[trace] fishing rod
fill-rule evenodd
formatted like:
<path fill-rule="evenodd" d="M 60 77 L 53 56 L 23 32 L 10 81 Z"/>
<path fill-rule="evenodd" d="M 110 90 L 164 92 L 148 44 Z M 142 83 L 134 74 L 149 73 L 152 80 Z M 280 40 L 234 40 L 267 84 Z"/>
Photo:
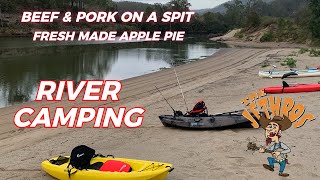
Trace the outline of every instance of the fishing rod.
<path fill-rule="evenodd" d="M 176 112 L 173 107 L 172 107 L 164 96 L 161 92 L 157 87 L 158 86 L 155 86 L 158 91 L 167 103 L 173 111 L 175 114 Z"/>
<path fill-rule="evenodd" d="M 189 112 L 187 104 L 185 98 L 183 91 L 181 87 L 179 79 L 176 71 L 175 66 L 171 57 L 171 62 L 176 76 L 179 87 L 180 90 L 185 104 L 186 106 L 187 112 Z M 170 49 L 172 46 L 172 42 L 170 39 Z M 170 32 L 171 30 L 171 21 L 170 23 Z M 174 6 L 173 4 L 172 6 Z"/>
<path fill-rule="evenodd" d="M 186 106 L 187 112 L 189 112 L 185 97 L 182 89 L 180 83 L 176 70 L 174 65 L 173 63 L 173 67 L 176 77 L 179 87 L 180 90 L 185 104 Z"/>

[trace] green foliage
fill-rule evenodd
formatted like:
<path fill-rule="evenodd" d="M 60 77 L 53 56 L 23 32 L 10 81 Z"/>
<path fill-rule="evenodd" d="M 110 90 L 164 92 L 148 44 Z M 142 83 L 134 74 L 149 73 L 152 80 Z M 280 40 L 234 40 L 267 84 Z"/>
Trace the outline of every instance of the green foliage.
<path fill-rule="evenodd" d="M 243 23 L 244 25 L 245 15 L 244 17 L 245 11 L 245 7 L 240 0 L 235 0 L 233 4 L 225 4 L 226 12 L 225 16 L 226 18 L 227 23 L 231 25 L 231 28 L 242 27 Z"/>
<path fill-rule="evenodd" d="M 309 50 L 311 56 L 314 57 L 319 57 L 320 55 L 320 49 L 317 49 L 313 48 Z"/>
<path fill-rule="evenodd" d="M 308 48 L 302 48 L 299 50 L 299 54 L 304 54 L 310 51 L 309 50 Z"/>
<path fill-rule="evenodd" d="M 262 37 L 260 39 L 261 42 L 269 42 L 273 41 L 273 33 L 271 32 L 267 32 L 265 33 L 264 33 Z"/>
<path fill-rule="evenodd" d="M 307 1 L 305 0 L 274 0 L 266 7 L 268 7 L 264 14 L 263 15 L 278 17 L 298 17 L 296 16 L 300 13 L 298 12 L 304 11 L 307 5 Z"/>
<path fill-rule="evenodd" d="M 224 32 L 228 30 L 225 25 L 223 19 L 224 19 L 222 15 L 218 13 L 214 13 L 208 12 L 209 13 L 205 13 L 201 18 L 202 24 L 204 26 L 203 30 L 210 34 L 218 34 L 222 32 Z"/>
<path fill-rule="evenodd" d="M 266 33 L 261 39 L 261 42 L 273 41 L 284 42 L 290 41 L 300 43 L 305 43 L 310 37 L 310 30 L 308 29 L 309 19 L 310 14 L 307 8 L 307 2 L 299 0 L 275 0 L 268 3 L 264 2 L 260 0 L 249 0 L 245 1 L 237 1 L 233 4 L 225 4 L 226 10 L 226 22 L 234 22 L 228 27 L 235 28 L 241 28 L 246 29 L 248 34 L 252 33 L 258 29 L 268 28 L 270 33 Z M 246 4 L 242 3 L 246 1 Z"/>
<path fill-rule="evenodd" d="M 268 27 L 272 25 L 277 23 L 277 18 L 273 17 L 266 16 L 262 17 L 261 18 L 261 27 L 266 28 L 264 27 Z"/>
<path fill-rule="evenodd" d="M 244 34 L 240 31 L 236 33 L 235 36 L 237 38 L 242 39 L 244 36 Z"/>
<path fill-rule="evenodd" d="M 197 14 L 193 17 L 191 22 L 187 24 L 177 23 L 168 24 L 160 23 L 151 23 L 123 24 L 117 23 L 113 29 L 136 29 L 144 31 L 153 31 L 157 30 L 161 31 L 176 30 L 185 31 L 189 34 L 210 34 L 216 36 L 227 32 L 231 29 L 237 28 L 241 28 L 245 30 L 249 33 L 266 28 L 270 31 L 264 34 L 260 41 L 262 42 L 275 41 L 291 41 L 304 43 L 309 39 L 320 44 L 320 0 L 309 0 L 309 6 L 307 0 L 235 0 L 225 4 L 225 14 L 210 12 L 201 15 Z M 58 9 L 63 11 L 94 10 L 113 11 L 118 10 L 120 13 L 126 11 L 143 11 L 147 14 L 156 11 L 160 19 L 165 11 L 188 11 L 191 5 L 188 0 L 171 0 L 165 4 L 160 3 L 150 4 L 137 2 L 102 0 L 92 0 L 88 1 L 82 0 L 0 0 L 1 8 L 2 12 L 19 13 L 25 10 L 31 11 L 36 10 Z M 71 24 L 80 28 L 86 27 L 96 30 L 110 29 L 110 25 L 82 24 Z M 68 25 L 62 24 L 53 24 L 51 25 L 41 25 L 41 27 L 52 29 L 64 28 Z M 241 32 L 235 36 L 241 38 L 245 37 L 246 32 Z M 30 25 L 30 29 L 36 26 Z M 13 29 L 17 26 L 11 25 Z"/>
<path fill-rule="evenodd" d="M 298 39 L 299 35 L 297 32 L 298 28 L 299 29 L 293 21 L 289 19 L 280 18 L 277 22 L 277 27 L 274 32 L 274 34 L 276 38 L 276 40 L 281 42 L 282 41 L 294 41 Z"/>
<path fill-rule="evenodd" d="M 285 59 L 283 64 L 281 63 L 282 66 L 284 64 L 290 67 L 291 68 L 295 68 L 296 66 L 296 62 L 298 61 L 292 58 L 287 58 L 286 61 Z"/>
<path fill-rule="evenodd" d="M 252 11 L 247 15 L 246 20 L 246 26 L 249 27 L 256 27 L 260 26 L 261 22 L 261 19 L 258 13 L 254 11 Z"/>
<path fill-rule="evenodd" d="M 53 22 L 51 23 L 45 24 L 41 24 L 40 27 L 43 27 L 41 28 L 46 29 L 52 31 L 54 30 L 57 31 L 61 30 L 62 27 L 61 22 Z"/>
<path fill-rule="evenodd" d="M 154 7 L 150 4 L 138 2 L 125 1 L 121 1 L 115 2 L 114 0 L 113 4 L 114 2 L 116 6 L 118 11 L 122 12 L 129 11 L 136 11 L 141 12 L 139 11 L 144 11 L 148 12 L 150 9 L 154 10 L 151 8 Z M 148 8 L 148 11 L 147 10 Z"/>
<path fill-rule="evenodd" d="M 30 98 L 29 95 L 26 95 L 20 92 L 16 92 L 13 96 L 14 97 L 10 97 L 9 100 L 11 102 L 24 102 L 29 101 Z"/>
<path fill-rule="evenodd" d="M 189 0 L 172 0 L 166 4 L 169 8 L 169 9 L 177 11 L 188 11 L 191 9 L 188 9 L 192 6 L 191 5 L 188 1 Z"/>
<path fill-rule="evenodd" d="M 270 66 L 270 63 L 266 61 L 264 61 L 261 65 L 262 69 L 263 68 Z"/>
<path fill-rule="evenodd" d="M 320 39 L 320 7 L 320 1 L 318 0 L 310 0 L 309 3 L 309 8 L 311 11 L 310 28 L 311 31 L 314 38 L 319 39 Z"/>
<path fill-rule="evenodd" d="M 301 48 L 299 51 L 300 54 L 303 54 L 309 52 L 310 56 L 315 57 L 319 57 L 320 55 L 320 49 L 312 48 L 311 49 L 305 48 Z"/>
<path fill-rule="evenodd" d="M 117 5 L 111 0 L 90 0 L 92 1 L 88 1 L 88 3 L 87 3 L 89 7 L 93 7 L 99 10 L 109 11 L 113 11 L 117 10 Z"/>

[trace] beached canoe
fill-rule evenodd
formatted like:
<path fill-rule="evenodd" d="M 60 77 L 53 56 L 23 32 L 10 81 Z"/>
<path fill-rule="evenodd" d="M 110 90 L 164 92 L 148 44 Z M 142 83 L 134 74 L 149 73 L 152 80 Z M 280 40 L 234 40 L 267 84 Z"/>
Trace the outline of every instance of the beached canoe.
<path fill-rule="evenodd" d="M 130 159 L 107 157 L 96 157 L 92 159 L 90 164 L 94 165 L 92 169 L 84 170 L 79 170 L 73 174 L 69 178 L 67 168 L 69 161 L 69 156 L 64 156 L 68 159 L 61 163 L 53 163 L 57 158 L 53 158 L 49 160 L 43 161 L 41 165 L 43 170 L 55 178 L 62 180 L 142 180 L 140 179 L 149 180 L 164 180 L 169 172 L 171 172 L 173 169 L 172 165 L 167 163 L 147 161 L 141 160 Z M 114 160 L 121 161 L 130 165 L 133 171 L 129 172 L 109 172 L 99 171 L 99 167 L 97 168 L 94 164 L 104 163 L 109 160 Z"/>
<path fill-rule="evenodd" d="M 176 116 L 178 115 L 163 115 L 159 116 L 160 120 L 165 127 L 176 127 L 194 129 L 212 129 L 225 127 L 237 125 L 249 125 L 252 123 L 244 117 L 242 115 L 243 110 L 239 111 L 229 112 L 225 113 L 210 115 L 194 116 L 182 115 Z M 252 116 L 254 117 L 253 113 Z"/>
<path fill-rule="evenodd" d="M 292 85 L 283 86 L 275 86 L 263 88 L 264 92 L 267 93 L 271 94 L 288 93 L 296 93 L 307 92 L 311 92 L 320 91 L 320 84 L 290 84 Z"/>
<path fill-rule="evenodd" d="M 282 78 L 284 75 L 289 74 L 291 75 L 286 77 L 290 77 L 294 78 L 301 77 L 316 77 L 320 76 L 320 70 L 318 69 L 310 69 L 308 70 L 299 70 L 281 71 L 259 71 L 259 75 L 260 77 L 271 78 Z"/>

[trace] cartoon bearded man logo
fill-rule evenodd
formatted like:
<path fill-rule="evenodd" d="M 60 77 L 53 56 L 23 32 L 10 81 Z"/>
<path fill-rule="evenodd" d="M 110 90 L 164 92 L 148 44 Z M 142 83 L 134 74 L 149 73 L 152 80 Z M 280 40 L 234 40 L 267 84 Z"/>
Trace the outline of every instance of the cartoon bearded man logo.
<path fill-rule="evenodd" d="M 260 154 L 261 153 L 271 153 L 273 157 L 268 157 L 267 159 L 269 163 L 270 164 L 263 164 L 263 167 L 271 171 L 274 171 L 274 164 L 276 163 L 280 165 L 279 176 L 281 176 L 286 177 L 290 175 L 288 173 L 284 173 L 285 168 L 288 163 L 287 156 L 287 154 L 291 152 L 290 148 L 284 143 L 280 141 L 281 133 L 291 127 L 292 122 L 286 117 L 284 116 L 283 118 L 276 116 L 271 120 L 267 119 L 265 115 L 260 117 L 260 124 L 263 129 L 265 129 L 265 133 L 266 143 L 267 147 L 263 147 L 259 149 Z"/>

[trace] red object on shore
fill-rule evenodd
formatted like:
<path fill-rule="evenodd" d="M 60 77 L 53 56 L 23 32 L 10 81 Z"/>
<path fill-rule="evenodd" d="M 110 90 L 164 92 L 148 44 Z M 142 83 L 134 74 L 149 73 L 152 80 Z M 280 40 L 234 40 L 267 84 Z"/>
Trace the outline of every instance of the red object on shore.
<path fill-rule="evenodd" d="M 299 84 L 289 87 L 277 86 L 271 87 L 267 87 L 263 89 L 265 93 L 273 94 L 286 93 L 294 93 L 307 92 L 311 92 L 320 91 L 320 84 Z"/>
<path fill-rule="evenodd" d="M 317 69 L 320 69 L 320 66 L 318 66 Z"/>
<path fill-rule="evenodd" d="M 127 163 L 115 160 L 109 160 L 105 162 L 99 170 L 101 171 L 114 172 L 130 172 L 131 170 L 131 166 L 128 164 Z"/>
<path fill-rule="evenodd" d="M 202 101 L 199 101 L 189 113 L 191 115 L 195 115 L 200 114 L 206 111 L 207 109 L 206 105 L 205 105 L 204 101 L 200 100 Z"/>

